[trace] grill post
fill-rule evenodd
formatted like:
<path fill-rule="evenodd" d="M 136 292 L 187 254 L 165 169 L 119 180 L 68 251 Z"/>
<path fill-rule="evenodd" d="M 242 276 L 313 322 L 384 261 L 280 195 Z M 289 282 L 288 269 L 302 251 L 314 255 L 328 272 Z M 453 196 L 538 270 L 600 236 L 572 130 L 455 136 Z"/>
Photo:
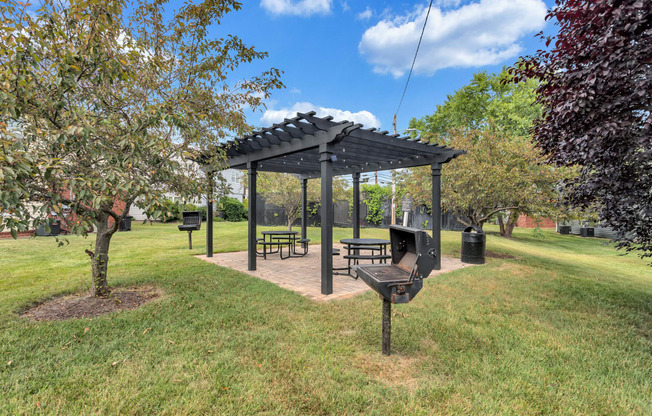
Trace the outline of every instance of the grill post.
<path fill-rule="evenodd" d="M 386 356 L 390 356 L 391 327 L 391 302 L 383 297 L 382 322 L 382 354 Z"/>
<path fill-rule="evenodd" d="M 188 230 L 189 244 L 189 249 L 192 250 L 192 230 Z"/>

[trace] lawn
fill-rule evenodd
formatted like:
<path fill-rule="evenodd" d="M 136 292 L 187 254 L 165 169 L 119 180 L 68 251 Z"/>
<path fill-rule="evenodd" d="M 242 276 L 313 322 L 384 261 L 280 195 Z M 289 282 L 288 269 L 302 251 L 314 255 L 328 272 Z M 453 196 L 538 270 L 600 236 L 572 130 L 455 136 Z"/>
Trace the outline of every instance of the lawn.
<path fill-rule="evenodd" d="M 193 258 L 204 251 L 204 228 L 193 235 L 194 250 L 188 251 L 186 234 L 177 231 L 174 224 L 134 225 L 131 232 L 117 233 L 112 242 L 108 277 L 112 286 L 154 285 L 165 295 L 142 307 L 97 318 L 55 322 L 31 322 L 17 314 L 25 305 L 63 294 L 87 290 L 91 265 L 85 252 L 92 240 L 74 237 L 61 248 L 50 238 L 0 240 L 0 414 L 217 414 L 267 414 L 290 415 L 319 414 L 652 414 L 652 268 L 634 256 L 621 256 L 603 240 L 545 233 L 546 239 L 535 239 L 531 230 L 516 229 L 513 241 L 499 238 L 489 226 L 488 250 L 513 255 L 515 259 L 489 259 L 487 265 L 466 268 L 427 280 L 421 293 L 411 304 L 394 306 L 392 357 L 380 355 L 380 301 L 373 292 L 333 303 L 316 303 L 267 282 Z M 245 250 L 246 223 L 215 223 L 215 251 Z M 460 233 L 443 232 L 443 252 L 454 255 L 460 248 Z M 387 230 L 362 230 L 362 237 L 387 237 Z M 351 229 L 335 229 L 335 240 L 351 236 Z M 309 238 L 318 243 L 319 229 L 310 229 Z"/>

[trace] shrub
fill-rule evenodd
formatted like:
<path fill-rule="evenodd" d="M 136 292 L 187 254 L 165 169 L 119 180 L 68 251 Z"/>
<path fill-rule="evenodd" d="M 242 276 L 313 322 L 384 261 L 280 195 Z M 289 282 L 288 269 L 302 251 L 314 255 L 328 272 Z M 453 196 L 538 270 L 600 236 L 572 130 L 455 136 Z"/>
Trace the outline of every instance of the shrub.
<path fill-rule="evenodd" d="M 227 197 L 222 200 L 222 204 L 224 212 L 224 216 L 226 221 L 235 222 L 241 221 L 246 218 L 246 210 L 244 206 L 241 202 L 234 198 Z"/>
<path fill-rule="evenodd" d="M 177 202 L 167 199 L 165 199 L 163 203 L 163 208 L 162 213 L 159 219 L 163 222 L 168 222 L 177 220 L 183 217 L 181 213 L 183 209 L 182 205 Z"/>

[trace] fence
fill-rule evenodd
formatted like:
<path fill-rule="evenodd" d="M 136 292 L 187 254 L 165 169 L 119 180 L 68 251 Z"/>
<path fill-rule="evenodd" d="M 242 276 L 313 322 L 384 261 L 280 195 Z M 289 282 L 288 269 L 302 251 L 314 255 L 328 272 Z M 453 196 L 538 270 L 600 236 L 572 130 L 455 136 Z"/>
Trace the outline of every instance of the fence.
<path fill-rule="evenodd" d="M 256 219 L 258 224 L 264 226 L 287 226 L 287 216 L 284 209 L 266 202 L 260 195 L 257 199 L 257 212 Z M 347 201 L 334 203 L 334 225 L 337 227 L 352 227 L 352 212 Z M 391 203 L 387 202 L 382 206 L 383 212 L 382 219 L 379 225 L 371 223 L 366 220 L 368 207 L 363 203 L 360 204 L 361 227 L 387 228 L 391 223 Z M 427 211 L 425 207 L 417 207 L 410 212 L 408 226 L 424 229 L 431 229 L 432 225 L 432 217 Z M 465 229 L 464 225 L 460 223 L 455 215 L 448 213 L 442 213 L 442 229 L 459 231 Z M 316 227 L 320 226 L 321 216 L 321 205 L 313 205 L 309 211 L 308 226 Z M 397 223 L 402 224 L 402 213 L 397 212 Z M 299 218 L 294 222 L 293 226 L 300 226 L 302 220 Z"/>

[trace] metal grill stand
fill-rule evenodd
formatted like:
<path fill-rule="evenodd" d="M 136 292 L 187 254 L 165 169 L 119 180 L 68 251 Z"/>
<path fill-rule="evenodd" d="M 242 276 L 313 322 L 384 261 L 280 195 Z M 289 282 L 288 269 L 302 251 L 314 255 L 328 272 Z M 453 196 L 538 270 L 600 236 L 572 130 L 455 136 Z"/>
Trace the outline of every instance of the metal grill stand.
<path fill-rule="evenodd" d="M 391 307 L 392 303 L 388 300 L 383 297 L 382 323 L 382 354 L 388 356 L 390 355 L 391 333 Z"/>
<path fill-rule="evenodd" d="M 192 249 L 192 231 L 196 231 L 200 230 L 201 226 L 201 213 L 198 211 L 184 211 L 182 213 L 183 223 L 177 227 L 181 231 L 188 231 L 189 249 Z"/>
<path fill-rule="evenodd" d="M 409 303 L 423 287 L 423 279 L 427 278 L 437 263 L 438 259 L 436 243 L 425 231 L 406 227 L 391 225 L 390 229 L 391 251 L 392 264 L 355 265 L 353 269 L 361 279 L 379 294 L 383 300 L 382 319 L 382 355 L 390 355 L 391 329 L 391 303 Z"/>

